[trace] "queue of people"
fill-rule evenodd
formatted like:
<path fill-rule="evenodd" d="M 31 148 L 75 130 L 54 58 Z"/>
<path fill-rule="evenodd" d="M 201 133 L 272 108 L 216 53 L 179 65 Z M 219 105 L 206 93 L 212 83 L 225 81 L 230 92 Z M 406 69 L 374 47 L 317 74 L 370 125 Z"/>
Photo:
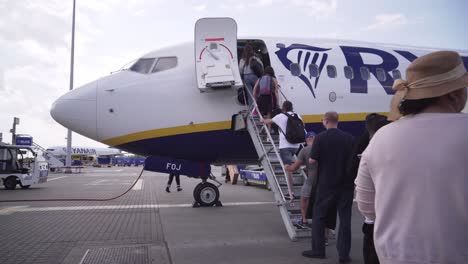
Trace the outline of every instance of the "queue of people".
<path fill-rule="evenodd" d="M 468 208 L 465 203 L 468 199 L 468 138 L 468 115 L 461 113 L 467 102 L 468 74 L 459 55 L 454 52 L 435 52 L 421 57 L 412 62 L 406 71 L 407 80 L 396 80 L 393 88 L 396 92 L 392 99 L 389 117 L 374 113 L 366 117 L 366 132 L 356 140 L 349 134 L 338 128 L 339 114 L 332 111 L 325 113 L 322 122 L 326 130 L 317 135 L 310 131 L 304 139 L 308 145 L 295 156 L 300 144 L 289 142 L 286 133 L 288 120 L 299 115 L 294 112 L 292 103 L 287 101 L 282 104 L 282 113 L 272 117 L 278 99 L 278 85 L 271 67 L 266 68 L 263 76 L 258 77 L 246 68 L 253 55 L 249 57 L 251 47 L 246 46 L 241 69 L 247 86 L 255 97 L 266 124 L 276 124 L 280 130 L 280 155 L 288 173 L 288 180 L 292 184 L 292 173 L 305 164 L 308 177 L 301 191 L 301 205 L 302 221 L 298 227 L 308 227 L 307 209 L 312 216 L 312 238 L 311 249 L 304 251 L 302 255 L 309 258 L 326 258 L 326 228 L 333 228 L 338 215 L 339 221 L 337 247 L 340 263 L 350 263 L 352 206 L 355 190 L 358 207 L 364 217 L 362 231 L 364 235 L 363 252 L 365 264 L 386 263 L 465 263 L 468 258 Z M 290 191 L 286 198 L 294 199 L 294 193 Z"/>

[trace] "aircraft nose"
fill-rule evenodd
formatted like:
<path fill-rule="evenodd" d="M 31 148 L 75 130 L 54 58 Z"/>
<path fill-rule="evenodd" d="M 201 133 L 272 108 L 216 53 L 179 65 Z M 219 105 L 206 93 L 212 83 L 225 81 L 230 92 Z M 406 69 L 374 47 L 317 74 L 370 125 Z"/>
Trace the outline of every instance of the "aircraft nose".
<path fill-rule="evenodd" d="M 97 81 L 94 81 L 71 91 L 60 97 L 53 104 L 50 113 L 53 119 L 65 127 L 70 129 L 73 131 L 90 138 L 97 139 L 97 113 L 96 109 L 97 105 Z"/>

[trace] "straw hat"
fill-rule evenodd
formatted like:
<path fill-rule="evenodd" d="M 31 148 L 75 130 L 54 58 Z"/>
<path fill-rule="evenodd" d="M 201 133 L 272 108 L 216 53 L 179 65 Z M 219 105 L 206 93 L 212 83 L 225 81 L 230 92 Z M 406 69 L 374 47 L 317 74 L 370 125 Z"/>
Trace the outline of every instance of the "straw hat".
<path fill-rule="evenodd" d="M 389 120 L 396 120 L 400 118 L 399 105 L 405 100 L 411 100 L 428 98 L 439 97 L 462 88 L 468 87 L 468 75 L 461 58 L 458 53 L 450 51 L 438 51 L 420 57 L 412 62 L 406 70 L 406 74 L 407 80 L 403 80 L 399 79 L 394 81 L 393 88 L 396 92 L 391 101 L 391 107 L 389 116 Z"/>

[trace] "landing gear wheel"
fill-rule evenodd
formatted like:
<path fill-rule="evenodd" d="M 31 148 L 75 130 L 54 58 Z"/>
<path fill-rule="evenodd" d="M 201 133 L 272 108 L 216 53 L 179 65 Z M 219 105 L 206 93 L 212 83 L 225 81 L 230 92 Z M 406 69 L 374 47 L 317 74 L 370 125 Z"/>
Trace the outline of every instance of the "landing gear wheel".
<path fill-rule="evenodd" d="M 199 206 L 207 207 L 212 206 L 218 204 L 219 198 L 220 196 L 218 188 L 214 184 L 207 182 L 196 185 L 198 186 L 194 188 L 194 197 L 196 201 L 201 205 Z"/>
<path fill-rule="evenodd" d="M 196 185 L 193 191 L 193 196 L 196 202 L 198 202 L 197 195 L 198 197 L 198 190 L 203 184 L 204 183 L 200 183 Z"/>
<path fill-rule="evenodd" d="M 16 177 L 12 176 L 9 177 L 5 180 L 4 185 L 7 190 L 12 190 L 16 189 L 17 181 Z"/>

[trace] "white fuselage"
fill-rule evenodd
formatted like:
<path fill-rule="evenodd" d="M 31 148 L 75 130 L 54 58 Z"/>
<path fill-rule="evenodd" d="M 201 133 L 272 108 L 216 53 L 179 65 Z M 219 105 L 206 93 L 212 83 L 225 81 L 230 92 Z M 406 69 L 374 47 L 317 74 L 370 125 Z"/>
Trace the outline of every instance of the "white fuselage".
<path fill-rule="evenodd" d="M 230 130 L 231 116 L 246 108 L 237 102 L 237 89 L 221 89 L 202 93 L 197 87 L 197 78 L 195 70 L 194 43 L 187 43 L 146 54 L 140 59 L 177 57 L 177 65 L 167 70 L 153 73 L 142 73 L 128 70 L 109 75 L 70 92 L 59 98 L 52 107 L 51 114 L 56 121 L 78 133 L 111 146 L 141 155 L 167 156 L 191 160 L 224 161 L 256 160 L 257 156 L 248 134 L 236 134 Z M 324 112 L 332 110 L 340 112 L 341 128 L 355 134 L 362 133 L 364 116 L 372 112 L 388 112 L 392 92 L 391 88 L 397 69 L 404 79 L 406 68 L 413 59 L 436 50 L 358 42 L 312 39 L 253 38 L 264 43 L 265 53 L 275 71 L 278 82 L 285 97 L 294 104 L 294 110 L 302 116 L 308 129 L 321 130 L 321 116 Z M 300 64 L 301 76 L 293 76 L 287 66 L 292 63 Z M 468 66 L 468 52 L 458 51 L 464 58 L 464 63 Z M 353 78 L 349 80 L 351 67 Z"/>
<path fill-rule="evenodd" d="M 120 155 L 121 151 L 117 149 L 113 148 L 103 148 L 83 147 L 72 147 L 71 150 L 71 155 L 76 156 L 111 156 Z M 65 146 L 54 146 L 47 148 L 47 152 L 57 157 L 62 157 L 67 155 L 67 147 Z"/>

